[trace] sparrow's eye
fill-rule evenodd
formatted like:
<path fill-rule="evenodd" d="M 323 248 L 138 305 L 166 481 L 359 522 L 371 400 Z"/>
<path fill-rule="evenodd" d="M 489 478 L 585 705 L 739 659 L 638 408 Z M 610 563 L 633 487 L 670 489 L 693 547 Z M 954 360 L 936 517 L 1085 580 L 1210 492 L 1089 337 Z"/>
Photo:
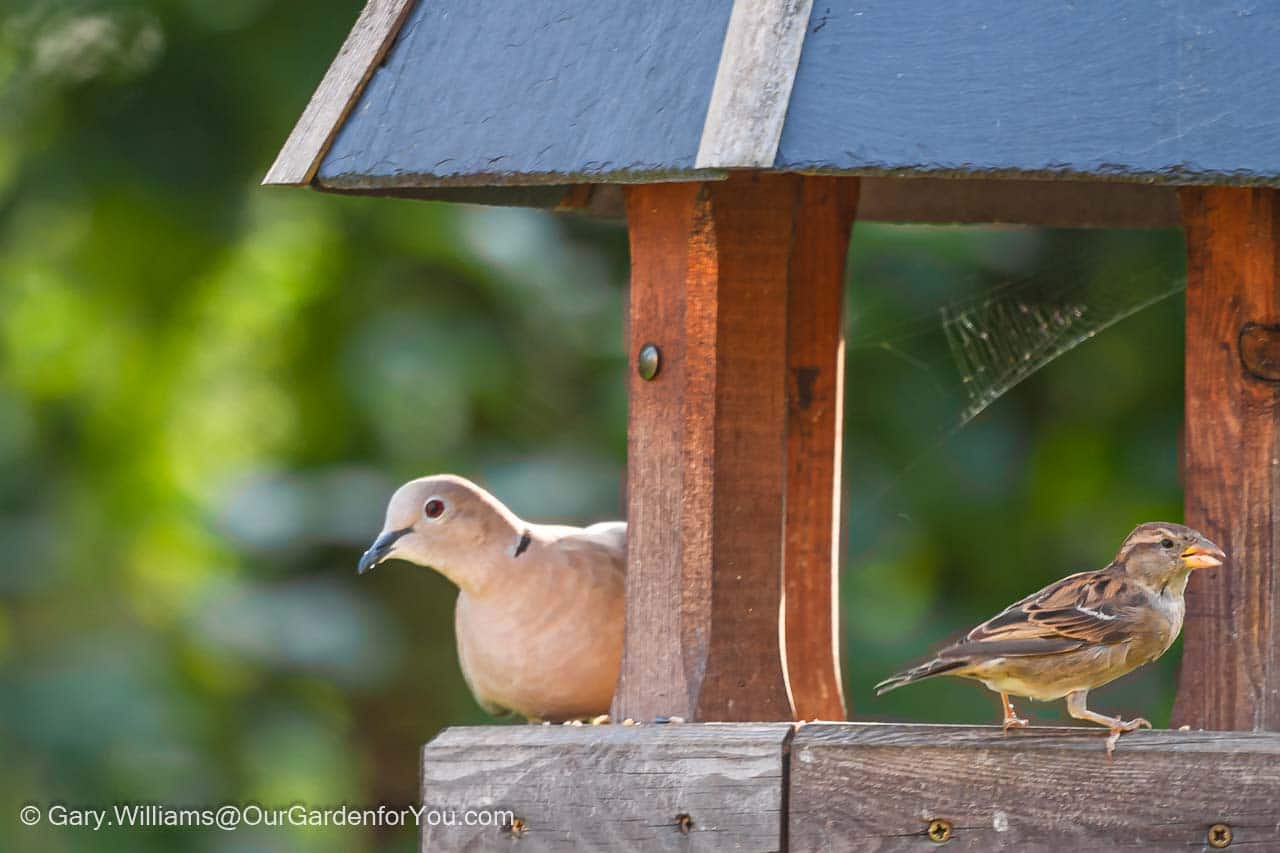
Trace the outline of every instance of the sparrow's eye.
<path fill-rule="evenodd" d="M 429 519 L 435 519 L 440 517 L 444 512 L 446 507 L 444 501 L 438 498 L 431 498 L 425 503 L 423 511 L 425 516 Z"/>
<path fill-rule="evenodd" d="M 1161 547 L 1167 550 L 1172 549 L 1175 543 L 1169 538 L 1166 538 L 1161 541 Z"/>

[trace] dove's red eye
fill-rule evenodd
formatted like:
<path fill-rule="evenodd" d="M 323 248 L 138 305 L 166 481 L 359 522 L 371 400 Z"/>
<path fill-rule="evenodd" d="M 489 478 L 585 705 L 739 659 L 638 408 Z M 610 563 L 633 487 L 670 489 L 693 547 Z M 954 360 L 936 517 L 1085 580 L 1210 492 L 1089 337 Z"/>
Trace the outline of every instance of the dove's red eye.
<path fill-rule="evenodd" d="M 432 498 L 425 503 L 424 508 L 424 514 L 427 518 L 432 519 L 438 518 L 445 512 L 445 504 L 440 498 Z"/>

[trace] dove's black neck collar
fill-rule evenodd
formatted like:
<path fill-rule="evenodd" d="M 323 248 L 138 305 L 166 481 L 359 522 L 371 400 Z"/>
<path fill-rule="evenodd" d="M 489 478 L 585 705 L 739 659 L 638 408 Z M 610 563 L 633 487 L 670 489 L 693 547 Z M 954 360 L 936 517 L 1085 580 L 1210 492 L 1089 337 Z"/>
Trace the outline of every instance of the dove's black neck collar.
<path fill-rule="evenodd" d="M 513 557 L 517 558 L 528 549 L 531 543 L 531 534 L 526 528 L 523 532 L 513 551 Z"/>

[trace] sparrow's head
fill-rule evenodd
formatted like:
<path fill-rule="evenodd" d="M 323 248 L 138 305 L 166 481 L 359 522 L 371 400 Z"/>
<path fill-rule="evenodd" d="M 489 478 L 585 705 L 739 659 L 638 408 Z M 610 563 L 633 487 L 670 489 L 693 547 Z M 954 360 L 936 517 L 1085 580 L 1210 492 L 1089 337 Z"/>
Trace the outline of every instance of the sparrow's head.
<path fill-rule="evenodd" d="M 492 495 L 470 481 L 454 475 L 435 475 L 410 481 L 399 488 L 389 501 L 383 530 L 358 562 L 360 575 L 392 557 L 436 569 L 463 588 L 480 580 L 492 557 L 488 552 L 496 548 L 499 552 L 517 535 L 518 519 Z"/>
<path fill-rule="evenodd" d="M 1119 550 L 1115 560 L 1129 575 L 1162 580 L 1178 575 L 1185 575 L 1191 570 L 1218 567 L 1224 563 L 1226 556 L 1221 549 L 1196 530 L 1178 524 L 1159 522 L 1141 524 L 1130 533 Z"/>

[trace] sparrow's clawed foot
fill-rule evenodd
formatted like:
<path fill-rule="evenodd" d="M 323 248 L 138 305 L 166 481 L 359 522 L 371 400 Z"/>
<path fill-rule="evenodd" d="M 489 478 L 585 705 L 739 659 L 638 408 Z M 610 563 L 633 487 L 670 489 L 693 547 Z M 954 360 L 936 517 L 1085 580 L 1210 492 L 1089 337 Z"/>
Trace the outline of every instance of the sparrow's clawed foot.
<path fill-rule="evenodd" d="M 1136 718 L 1132 720 L 1121 722 L 1117 728 L 1122 732 L 1131 732 L 1143 727 L 1151 729 L 1152 725 L 1146 718 Z"/>
<path fill-rule="evenodd" d="M 1110 730 L 1110 734 L 1106 742 L 1106 748 L 1108 761 L 1112 760 L 1115 748 L 1122 733 L 1132 732 L 1141 727 L 1152 728 L 1151 723 L 1144 718 L 1138 718 L 1128 721 L 1117 720 Z"/>
<path fill-rule="evenodd" d="M 1079 690 L 1071 693 L 1066 697 L 1068 714 L 1074 718 L 1088 721 L 1107 726 L 1111 731 L 1106 743 L 1107 758 L 1111 759 L 1121 734 L 1134 731 L 1141 727 L 1152 728 L 1150 722 L 1143 717 L 1125 721 L 1117 717 L 1111 717 L 1089 710 L 1086 705 L 1088 690 Z"/>
<path fill-rule="evenodd" d="M 1007 694 L 1001 693 L 1001 698 L 1004 718 L 1002 728 L 1006 734 L 1011 728 L 1023 728 L 1030 725 L 1029 721 L 1016 716 L 1016 712 L 1010 702 Z"/>

